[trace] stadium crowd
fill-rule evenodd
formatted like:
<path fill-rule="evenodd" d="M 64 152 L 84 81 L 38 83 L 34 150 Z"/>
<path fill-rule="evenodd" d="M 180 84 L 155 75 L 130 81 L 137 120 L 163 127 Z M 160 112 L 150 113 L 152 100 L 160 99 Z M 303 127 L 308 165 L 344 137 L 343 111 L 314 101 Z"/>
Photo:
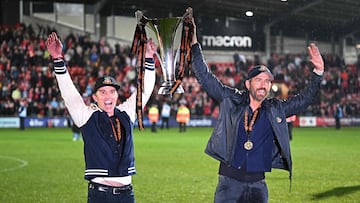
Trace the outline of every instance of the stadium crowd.
<path fill-rule="evenodd" d="M 37 31 L 30 25 L 19 24 L 11 27 L 7 26 L 0 26 L 0 116 L 15 116 L 21 100 L 25 101 L 28 106 L 28 117 L 43 117 L 66 116 L 67 114 L 64 104 L 60 97 L 52 69 L 51 59 L 46 49 L 45 42 L 48 34 L 57 30 L 53 28 L 37 25 Z M 70 33 L 65 36 L 61 36 L 64 47 L 64 58 L 69 67 L 69 71 L 75 84 L 81 92 L 86 103 L 91 102 L 91 90 L 98 76 L 110 75 L 117 79 L 122 85 L 119 94 L 120 101 L 128 97 L 136 88 L 136 77 L 135 58 L 130 55 L 129 47 L 124 47 L 117 44 L 113 47 L 108 44 L 105 38 L 93 42 L 88 35 L 78 36 Z M 360 64 L 345 64 L 342 58 L 329 54 L 324 54 L 325 72 L 320 98 L 305 114 L 310 116 L 321 116 L 332 117 L 337 104 L 341 104 L 345 117 L 360 117 Z M 307 62 L 307 55 L 288 54 L 284 55 L 273 54 L 266 64 L 273 71 L 278 89 L 273 89 L 272 95 L 285 99 L 295 94 L 307 84 L 312 69 Z M 176 112 L 179 100 L 183 100 L 190 107 L 192 116 L 217 116 L 218 106 L 202 90 L 190 70 L 184 78 L 182 83 L 185 93 L 172 102 L 172 116 Z M 256 64 L 260 63 L 258 57 L 254 56 L 252 60 L 235 54 L 233 63 L 210 63 L 209 66 L 222 82 L 227 85 L 243 89 L 245 77 L 249 68 Z M 156 102 L 160 106 L 169 97 L 156 94 L 158 88 L 161 83 L 161 69 L 160 66 L 157 70 L 157 86 L 148 106 Z"/>

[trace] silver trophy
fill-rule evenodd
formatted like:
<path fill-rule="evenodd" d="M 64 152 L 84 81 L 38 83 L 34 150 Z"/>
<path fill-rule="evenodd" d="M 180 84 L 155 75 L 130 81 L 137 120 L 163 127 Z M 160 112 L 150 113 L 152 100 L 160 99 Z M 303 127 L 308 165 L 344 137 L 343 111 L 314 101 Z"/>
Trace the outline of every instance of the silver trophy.
<path fill-rule="evenodd" d="M 179 56 L 180 43 L 175 44 L 175 39 L 178 33 L 178 28 L 184 24 L 184 20 L 189 16 L 188 13 L 190 11 L 192 16 L 192 10 L 188 9 L 187 13 L 182 17 L 159 18 L 153 19 L 149 19 L 145 17 L 141 11 L 137 11 L 135 14 L 138 24 L 145 24 L 154 34 L 158 42 L 159 52 L 158 57 L 160 62 L 163 78 L 162 76 L 163 81 L 159 89 L 158 94 L 166 95 L 171 94 L 181 94 L 185 92 L 181 85 L 178 84 L 175 86 L 176 90 L 172 90 L 175 84 L 176 79 L 176 75 L 175 70 L 176 70 L 177 60 Z"/>

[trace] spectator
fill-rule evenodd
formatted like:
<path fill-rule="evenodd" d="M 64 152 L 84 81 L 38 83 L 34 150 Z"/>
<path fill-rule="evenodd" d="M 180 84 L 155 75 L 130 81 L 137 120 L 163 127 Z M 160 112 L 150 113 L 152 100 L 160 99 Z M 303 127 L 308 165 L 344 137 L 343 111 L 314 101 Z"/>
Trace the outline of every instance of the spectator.
<path fill-rule="evenodd" d="M 157 124 L 159 117 L 159 110 L 156 104 L 152 104 L 148 111 L 148 117 L 151 124 L 151 132 L 157 132 Z"/>
<path fill-rule="evenodd" d="M 336 107 L 334 116 L 335 120 L 335 127 L 338 131 L 341 127 L 341 119 L 343 116 L 343 112 L 342 108 L 340 104 L 337 104 Z"/>
<path fill-rule="evenodd" d="M 166 129 L 169 129 L 169 120 L 171 113 L 171 105 L 170 107 L 169 102 L 165 101 L 162 106 L 161 111 L 161 120 L 162 118 L 161 129 L 165 128 L 164 127 L 165 125 Z"/>
<path fill-rule="evenodd" d="M 47 109 L 52 97 L 56 97 L 59 103 L 60 99 L 57 94 L 57 87 L 52 73 L 49 55 L 44 42 L 47 34 L 55 29 L 47 26 L 36 25 L 38 32 L 37 34 L 30 24 L 29 26 L 22 24 L 16 27 L 0 26 L 0 92 L 1 98 L 0 115 L 16 115 L 18 110 L 11 107 L 15 101 L 11 98 L 13 90 L 20 86 L 21 97 L 31 98 L 28 102 L 28 114 L 36 116 L 39 112 L 49 113 Z M 114 75 L 118 81 L 124 81 L 129 87 L 133 87 L 136 83 L 134 71 L 135 69 L 133 61 L 128 55 L 129 47 L 117 44 L 111 48 L 104 38 L 98 41 L 92 41 L 89 34 L 79 35 L 68 33 L 63 37 L 70 42 L 64 48 L 64 53 L 71 57 L 68 66 L 76 84 L 85 101 L 91 101 L 91 92 L 86 91 L 88 85 L 90 89 L 94 86 L 95 80 L 108 72 Z M 329 54 L 325 57 L 325 64 L 329 70 L 325 74 L 322 84 L 321 101 L 318 101 L 318 107 L 310 109 L 306 115 L 317 116 L 333 116 L 333 106 L 341 102 L 344 106 L 344 115 L 355 117 L 360 115 L 360 109 L 356 103 L 360 98 L 359 92 L 360 88 L 360 62 L 356 64 L 345 64 L 343 59 L 336 55 Z M 283 80 L 288 83 L 291 94 L 298 94 L 309 80 L 309 69 L 306 64 L 307 54 L 284 54 L 272 53 L 266 65 L 273 71 L 275 77 Z M 194 115 L 202 111 L 204 115 L 210 115 L 208 109 L 213 110 L 217 104 L 211 99 L 204 99 L 203 104 L 199 104 L 196 98 L 201 92 L 194 76 L 191 74 L 183 79 L 184 95 L 187 103 Z M 239 89 L 243 89 L 247 71 L 255 62 L 251 58 L 258 60 L 258 57 L 243 57 L 236 53 L 237 60 L 244 61 L 244 68 L 236 69 L 235 59 L 232 67 L 228 67 L 232 72 L 241 71 L 232 77 L 226 76 L 223 63 L 211 62 L 211 67 L 225 84 L 234 85 Z M 129 96 L 132 89 L 128 88 L 126 90 L 119 92 L 119 97 L 122 102 Z M 45 87 L 44 97 L 40 97 L 40 92 L 34 92 L 36 87 L 40 91 L 40 87 Z M 42 103 L 38 107 L 43 109 L 31 108 L 32 103 Z M 353 97 L 344 103 L 339 100 L 346 97 Z M 100 64 L 110 64 L 110 69 Z M 49 89 L 56 89 L 49 96 Z M 64 116 L 63 110 L 59 115 Z M 299 116 L 306 114 L 302 112 Z M 352 112 L 347 114 L 347 110 Z M 106 62 L 100 61 L 106 59 Z"/>
<path fill-rule="evenodd" d="M 176 120 L 179 124 L 179 132 L 182 133 L 182 132 L 186 132 L 187 123 L 190 121 L 190 111 L 188 107 L 186 106 L 185 102 L 181 101 L 180 100 L 180 105 L 177 112 L 176 116 Z"/>
<path fill-rule="evenodd" d="M 27 106 L 26 99 L 22 99 L 21 101 L 20 99 L 20 105 L 18 110 L 20 121 L 20 130 L 24 130 L 25 128 L 25 120 L 27 116 Z"/>

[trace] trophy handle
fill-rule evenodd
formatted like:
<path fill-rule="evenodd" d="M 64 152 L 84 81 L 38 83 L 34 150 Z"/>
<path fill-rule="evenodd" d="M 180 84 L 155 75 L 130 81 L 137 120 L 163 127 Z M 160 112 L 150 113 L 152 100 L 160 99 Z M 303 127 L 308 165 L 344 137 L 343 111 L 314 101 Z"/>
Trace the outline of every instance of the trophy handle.
<path fill-rule="evenodd" d="M 190 7 L 189 6 L 186 10 L 185 14 L 183 16 L 184 21 L 185 20 L 192 19 L 193 17 L 193 9 Z"/>
<path fill-rule="evenodd" d="M 150 19 L 149 19 L 145 16 L 144 16 L 142 11 L 139 10 L 135 12 L 135 15 L 138 26 L 139 25 L 145 26 Z"/>
<path fill-rule="evenodd" d="M 190 47 L 190 42 L 192 37 L 191 24 L 192 24 L 191 20 L 194 12 L 190 6 L 182 17 L 160 18 L 150 19 L 146 18 L 141 11 L 136 11 L 135 14 L 137 22 L 137 27 L 141 32 L 145 32 L 144 30 L 146 25 L 154 33 L 158 43 L 159 53 L 157 55 L 162 69 L 163 81 L 159 89 L 158 94 L 168 95 L 173 96 L 173 94 L 181 94 L 185 92 L 181 85 L 181 82 L 184 76 L 185 59 L 189 66 L 191 66 Z M 178 32 L 178 28 L 182 25 L 181 42 L 179 47 L 175 47 L 174 41 Z M 177 67 L 177 59 L 179 59 L 179 67 Z M 174 78 L 176 74 L 177 78 Z"/>

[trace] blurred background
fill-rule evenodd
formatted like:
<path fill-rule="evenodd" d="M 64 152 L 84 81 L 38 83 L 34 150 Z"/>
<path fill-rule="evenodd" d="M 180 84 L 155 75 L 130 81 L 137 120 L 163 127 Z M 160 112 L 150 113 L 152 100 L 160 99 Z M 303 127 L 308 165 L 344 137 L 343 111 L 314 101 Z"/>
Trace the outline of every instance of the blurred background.
<path fill-rule="evenodd" d="M 318 45 L 324 59 L 326 71 L 318 99 L 307 111 L 297 116 L 294 126 L 336 126 L 334 117 L 337 105 L 341 108 L 343 115 L 341 121 L 342 126 L 360 126 L 360 65 L 359 61 L 360 39 L 360 2 L 356 0 L 317 0 L 313 1 L 307 0 L 254 0 L 250 1 L 240 0 L 155 0 L 100 0 L 30 1 L 26 0 L 16 1 L 5 0 L 0 2 L 0 128 L 19 127 L 19 110 L 21 106 L 26 106 L 25 127 L 65 127 L 69 125 L 69 117 L 62 100 L 53 74 L 51 61 L 45 46 L 45 40 L 52 31 L 56 31 L 64 44 L 64 57 L 73 80 L 87 104 L 91 102 L 91 91 L 98 76 L 111 75 L 122 83 L 119 102 L 127 98 L 136 88 L 136 76 L 135 57 L 130 54 L 130 47 L 132 43 L 137 22 L 134 13 L 140 9 L 146 17 L 155 18 L 182 17 L 187 7 L 193 7 L 199 41 L 204 50 L 205 58 L 211 71 L 226 85 L 242 89 L 247 71 L 255 65 L 263 64 L 269 67 L 275 76 L 271 96 L 285 99 L 298 93 L 308 82 L 312 71 L 306 48 L 311 41 Z M 218 105 L 202 91 L 190 69 L 186 66 L 186 73 L 182 83 L 185 93 L 171 98 L 167 95 L 158 95 L 157 91 L 162 81 L 162 75 L 159 61 L 157 61 L 157 85 L 147 107 L 156 103 L 160 110 L 165 102 L 171 105 L 170 127 L 177 125 L 175 117 L 179 104 L 184 103 L 190 108 L 191 118 L 188 125 L 192 127 L 214 126 L 218 112 Z M 145 108 L 144 126 L 150 126 Z M 148 37 L 153 37 L 152 33 L 148 30 Z M 180 42 L 174 41 L 174 48 Z"/>

